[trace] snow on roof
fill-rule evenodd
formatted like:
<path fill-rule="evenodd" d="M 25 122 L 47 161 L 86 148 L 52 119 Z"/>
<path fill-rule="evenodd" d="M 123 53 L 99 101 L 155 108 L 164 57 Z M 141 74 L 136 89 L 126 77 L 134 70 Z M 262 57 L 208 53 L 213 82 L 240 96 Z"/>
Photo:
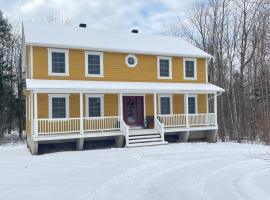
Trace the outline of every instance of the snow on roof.
<path fill-rule="evenodd" d="M 164 83 L 142 82 L 124 82 L 102 81 L 88 81 L 66 80 L 47 80 L 27 79 L 26 82 L 27 90 L 36 90 L 42 92 L 50 91 L 59 92 L 80 92 L 107 93 L 137 93 L 141 92 L 146 93 L 184 93 L 188 92 L 201 93 L 207 93 L 224 92 L 224 89 L 212 84 L 208 83 Z"/>
<path fill-rule="evenodd" d="M 82 28 L 72 25 L 64 25 L 46 24 L 30 22 L 24 22 L 23 28 L 25 39 L 25 43 L 29 45 L 36 45 L 52 47 L 69 48 L 93 50 L 99 51 L 120 52 L 155 55 L 174 56 L 192 57 L 211 58 L 212 56 L 198 48 L 180 38 L 164 36 L 156 36 L 131 33 L 117 32 L 91 29 L 87 28 Z"/>

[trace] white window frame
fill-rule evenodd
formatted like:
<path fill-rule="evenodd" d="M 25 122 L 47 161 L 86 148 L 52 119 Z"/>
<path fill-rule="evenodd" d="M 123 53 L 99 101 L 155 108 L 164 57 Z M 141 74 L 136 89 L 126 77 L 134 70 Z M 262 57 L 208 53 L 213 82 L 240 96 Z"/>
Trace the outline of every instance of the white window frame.
<path fill-rule="evenodd" d="M 198 95 L 196 94 L 190 94 L 189 93 L 188 98 L 190 97 L 194 97 L 195 99 L 195 114 L 198 114 Z M 189 106 L 189 105 L 190 104 L 186 105 Z M 189 112 L 188 114 L 190 114 Z M 186 112 L 185 111 L 185 113 L 186 113 Z"/>
<path fill-rule="evenodd" d="M 157 67 L 158 75 L 158 79 L 172 79 L 172 57 L 158 56 L 157 57 Z M 168 60 L 169 60 L 169 75 L 168 77 L 160 76 L 160 61 L 161 59 Z"/>
<path fill-rule="evenodd" d="M 103 58 L 104 53 L 102 52 L 101 52 L 85 51 L 85 76 L 88 77 L 104 77 L 104 73 Z M 100 74 L 89 74 L 88 71 L 88 55 L 99 55 L 100 57 Z"/>
<path fill-rule="evenodd" d="M 89 98 L 98 98 L 96 97 L 100 98 L 101 106 L 100 110 L 101 109 L 100 113 L 101 111 L 101 116 L 99 117 L 104 117 L 104 94 L 86 94 L 85 96 L 86 98 L 86 102 L 85 100 L 86 104 L 86 107 L 85 105 L 86 109 L 86 116 L 92 118 L 96 118 L 94 117 L 90 117 L 89 114 Z"/>
<path fill-rule="evenodd" d="M 62 49 L 48 48 L 48 74 L 52 76 L 69 76 L 69 53 L 68 49 Z M 52 72 L 52 54 L 53 52 L 60 53 L 65 53 L 65 73 L 58 73 Z"/>
<path fill-rule="evenodd" d="M 169 97 L 170 99 L 170 114 L 168 115 L 172 115 L 173 113 L 173 95 L 169 94 L 161 94 L 163 95 L 158 95 L 158 114 L 161 115 L 162 115 L 161 112 L 161 98 L 164 97 Z"/>
<path fill-rule="evenodd" d="M 48 94 L 49 98 L 49 118 L 51 119 L 55 119 L 53 118 L 52 117 L 52 98 L 65 98 L 66 100 L 65 99 L 66 103 L 66 114 L 65 118 L 69 118 L 69 94 Z M 57 119 L 59 118 L 54 118 Z"/>
<path fill-rule="evenodd" d="M 184 58 L 183 61 L 183 68 L 184 68 L 183 70 L 184 80 L 197 80 L 197 59 L 195 58 Z M 194 77 L 186 77 L 186 61 L 193 61 L 194 63 Z"/>
<path fill-rule="evenodd" d="M 125 59 L 125 62 L 127 66 L 131 68 L 136 67 L 138 63 L 138 59 L 137 59 L 136 55 L 132 54 L 128 54 Z M 135 60 L 133 61 L 135 61 L 133 65 L 130 65 L 128 62 L 128 58 L 131 57 Z"/>

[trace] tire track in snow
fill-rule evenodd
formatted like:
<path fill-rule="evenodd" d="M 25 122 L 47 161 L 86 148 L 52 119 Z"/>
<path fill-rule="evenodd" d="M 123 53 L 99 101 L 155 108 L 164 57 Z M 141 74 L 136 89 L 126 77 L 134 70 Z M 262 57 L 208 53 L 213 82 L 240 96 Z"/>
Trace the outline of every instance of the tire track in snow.
<path fill-rule="evenodd" d="M 204 200 L 208 200 L 211 199 L 216 200 L 216 198 L 214 198 L 209 195 L 208 194 L 206 187 L 207 182 L 211 182 L 211 178 L 214 177 L 216 178 L 218 175 L 225 171 L 232 170 L 236 170 L 233 168 L 237 168 L 250 162 L 253 162 L 256 158 L 253 159 L 249 159 L 235 162 L 235 163 L 227 165 L 221 168 L 215 170 L 205 175 L 199 179 L 198 184 L 199 191 L 201 195 L 201 196 Z M 270 198 L 266 198 L 262 195 L 258 195 L 262 197 L 261 198 L 257 198 L 259 197 L 257 195 L 251 196 L 251 194 L 254 194 L 254 187 L 248 187 L 251 189 L 249 190 L 245 187 L 244 191 L 242 188 L 248 183 L 245 181 L 241 181 L 241 180 L 243 176 L 239 178 L 237 182 L 232 182 L 235 187 L 231 187 L 235 190 L 234 191 L 237 196 L 235 199 L 247 200 L 251 199 L 252 200 L 256 200 L 258 199 L 263 200 L 267 200 Z M 245 175 L 244 179 L 245 179 L 250 175 Z M 251 163 L 255 166 L 257 164 Z M 244 168 L 239 168 L 242 169 Z M 232 181 L 234 180 L 233 178 Z"/>

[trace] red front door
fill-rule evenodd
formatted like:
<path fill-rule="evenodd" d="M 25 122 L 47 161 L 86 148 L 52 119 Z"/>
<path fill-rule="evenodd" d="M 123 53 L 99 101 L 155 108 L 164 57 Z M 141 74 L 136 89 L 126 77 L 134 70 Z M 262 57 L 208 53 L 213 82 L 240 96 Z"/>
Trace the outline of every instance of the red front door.
<path fill-rule="evenodd" d="M 144 107 L 143 96 L 124 96 L 123 99 L 123 114 L 125 123 L 130 126 L 143 126 L 144 120 Z"/>

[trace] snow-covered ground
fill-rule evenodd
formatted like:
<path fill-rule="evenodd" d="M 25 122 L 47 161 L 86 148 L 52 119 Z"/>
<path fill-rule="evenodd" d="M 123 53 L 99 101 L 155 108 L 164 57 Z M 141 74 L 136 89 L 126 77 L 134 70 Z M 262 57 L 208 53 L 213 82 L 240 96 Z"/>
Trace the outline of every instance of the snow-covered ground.
<path fill-rule="evenodd" d="M 110 149 L 64 152 L 32 156 L 25 146 L 11 147 L 0 147 L 0 199 L 7 200 L 51 199 L 64 200 L 88 200 L 95 199 L 118 200 L 122 199 L 133 200 L 167 199 L 200 200 L 235 200 L 270 200 L 270 147 L 260 145 L 225 143 L 210 144 L 204 143 L 187 143 L 185 144 L 172 144 L 161 146 L 134 148 Z"/>

